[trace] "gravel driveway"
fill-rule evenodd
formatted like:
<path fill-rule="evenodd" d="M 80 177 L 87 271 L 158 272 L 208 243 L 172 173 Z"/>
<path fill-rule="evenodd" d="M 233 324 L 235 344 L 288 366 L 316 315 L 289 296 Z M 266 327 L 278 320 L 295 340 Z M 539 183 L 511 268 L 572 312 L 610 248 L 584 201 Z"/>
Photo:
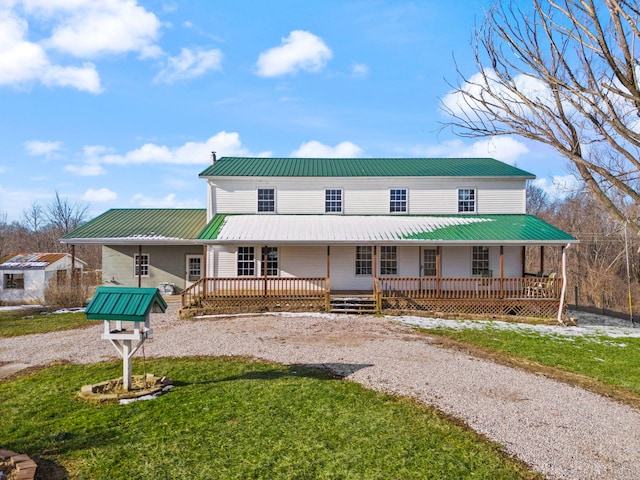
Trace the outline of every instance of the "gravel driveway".
<path fill-rule="evenodd" d="M 372 389 L 411 397 L 465 421 L 471 428 L 503 446 L 506 450 L 551 479 L 637 479 L 640 475 L 640 411 L 586 391 L 550 379 L 496 364 L 431 344 L 428 337 L 414 333 L 410 327 L 390 318 L 329 315 L 274 315 L 226 317 L 203 321 L 186 321 L 175 318 L 176 304 L 170 304 L 167 312 L 150 316 L 154 335 L 145 345 L 146 357 L 207 355 L 224 356 L 247 356 L 285 364 L 321 364 L 350 379 Z M 102 324 L 85 329 L 0 339 L 0 362 L 12 362 L 2 368 L 7 372 L 27 366 L 44 364 L 60 359 L 78 363 L 88 363 L 117 358 L 115 350 L 108 342 L 100 339 Z"/>

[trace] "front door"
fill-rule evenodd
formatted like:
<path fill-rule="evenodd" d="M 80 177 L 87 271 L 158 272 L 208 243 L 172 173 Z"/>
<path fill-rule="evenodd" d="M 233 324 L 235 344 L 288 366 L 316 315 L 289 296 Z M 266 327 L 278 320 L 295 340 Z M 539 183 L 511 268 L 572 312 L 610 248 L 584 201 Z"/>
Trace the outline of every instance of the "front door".
<path fill-rule="evenodd" d="M 187 288 L 202 278 L 203 255 L 186 255 L 186 269 L 185 288 Z"/>

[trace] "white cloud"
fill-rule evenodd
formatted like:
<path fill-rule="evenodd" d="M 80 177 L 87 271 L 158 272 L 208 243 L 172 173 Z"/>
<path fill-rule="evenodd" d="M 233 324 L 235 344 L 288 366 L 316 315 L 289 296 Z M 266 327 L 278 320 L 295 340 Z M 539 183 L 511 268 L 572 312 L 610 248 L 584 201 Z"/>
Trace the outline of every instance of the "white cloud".
<path fill-rule="evenodd" d="M 90 188 L 82 195 L 82 200 L 93 202 L 103 202 L 116 200 L 118 197 L 117 193 L 114 192 L 107 188 L 103 188 L 95 190 Z"/>
<path fill-rule="evenodd" d="M 413 153 L 420 156 L 453 158 L 460 157 L 490 157 L 513 165 L 517 162 L 519 158 L 529 152 L 527 146 L 511 137 L 498 137 L 489 139 L 477 141 L 471 144 L 466 144 L 462 141 L 457 139 L 445 141 L 437 145 L 415 148 Z"/>
<path fill-rule="evenodd" d="M 61 149 L 63 145 L 61 141 L 44 141 L 32 140 L 24 143 L 25 148 L 28 154 L 32 156 L 44 156 L 48 160 L 57 156 L 57 152 Z"/>
<path fill-rule="evenodd" d="M 457 116 L 463 116 L 467 115 L 475 119 L 479 112 L 481 116 L 486 110 L 481 100 L 486 99 L 489 103 L 494 104 L 499 101 L 505 102 L 510 108 L 521 116 L 530 117 L 532 109 L 517 95 L 511 90 L 502 85 L 494 70 L 486 68 L 484 72 L 486 77 L 479 73 L 474 74 L 461 88 L 464 93 L 457 91 L 451 91 L 445 95 L 442 101 L 445 112 Z M 555 99 L 547 84 L 536 78 L 525 74 L 519 74 L 513 78 L 512 85 L 519 93 L 534 104 L 548 106 L 553 112 L 555 108 Z M 574 108 L 569 101 L 564 101 L 565 114 L 572 112 Z M 483 93 L 487 91 L 493 92 L 491 94 Z"/>
<path fill-rule="evenodd" d="M 202 207 L 202 201 L 190 199 L 181 201 L 176 199 L 176 195 L 172 193 L 160 198 L 155 198 L 146 196 L 140 193 L 136 193 L 131 199 L 131 203 L 139 207 L 158 208 L 198 208 Z"/>
<path fill-rule="evenodd" d="M 64 170 L 75 175 L 82 176 L 98 176 L 103 175 L 107 173 L 105 169 L 100 165 L 94 162 L 89 162 L 82 165 L 68 165 L 64 167 Z"/>
<path fill-rule="evenodd" d="M 353 64 L 352 67 L 351 72 L 352 70 L 352 76 L 356 78 L 362 78 L 367 77 L 369 73 L 369 69 L 366 65 L 362 64 Z"/>
<path fill-rule="evenodd" d="M 8 10 L 0 10 L 0 85 L 20 85 L 30 82 L 37 81 L 48 86 L 68 86 L 92 93 L 98 93 L 102 91 L 98 75 L 93 64 L 85 64 L 81 67 L 56 65 L 51 63 L 45 51 L 40 45 L 25 40 L 28 30 L 28 23 Z"/>
<path fill-rule="evenodd" d="M 187 165 L 200 165 L 210 163 L 211 151 L 216 151 L 218 156 L 252 156 L 242 144 L 238 133 L 230 133 L 222 131 L 203 142 L 188 142 L 178 147 L 171 147 L 149 143 L 130 151 L 123 155 L 108 154 L 101 157 L 100 161 L 106 164 L 118 164 L 122 165 L 131 164 L 156 163 Z M 268 156 L 270 152 L 264 152 L 255 156 Z"/>
<path fill-rule="evenodd" d="M 320 38 L 307 31 L 297 30 L 291 32 L 289 37 L 281 39 L 282 45 L 268 50 L 260 54 L 257 63 L 257 75 L 265 77 L 273 77 L 297 73 L 298 71 L 317 72 L 323 69 L 334 54 Z"/>
<path fill-rule="evenodd" d="M 97 0 L 49 1 L 40 0 L 24 2 L 34 9 L 37 7 L 50 14 L 60 22 L 53 27 L 52 36 L 44 42 L 47 47 L 82 58 L 90 58 L 106 54 L 118 54 L 130 52 L 139 52 L 142 56 L 157 55 L 161 52 L 155 43 L 159 35 L 161 23 L 153 13 L 138 5 L 135 0 Z"/>
<path fill-rule="evenodd" d="M 581 187 L 581 182 L 573 175 L 569 174 L 562 176 L 554 176 L 551 178 L 539 178 L 533 181 L 533 184 L 546 192 L 551 198 L 558 199 L 563 198 Z"/>
<path fill-rule="evenodd" d="M 173 57 L 169 57 L 165 66 L 154 79 L 157 82 L 168 83 L 172 83 L 176 81 L 198 77 L 211 70 L 220 70 L 223 56 L 219 49 L 193 51 L 187 48 L 183 48 L 179 56 Z"/>
<path fill-rule="evenodd" d="M 302 144 L 298 150 L 292 152 L 291 156 L 301 158 L 353 158 L 362 156 L 363 150 L 358 146 L 350 142 L 342 142 L 334 147 L 328 146 L 316 141 L 311 141 Z"/>

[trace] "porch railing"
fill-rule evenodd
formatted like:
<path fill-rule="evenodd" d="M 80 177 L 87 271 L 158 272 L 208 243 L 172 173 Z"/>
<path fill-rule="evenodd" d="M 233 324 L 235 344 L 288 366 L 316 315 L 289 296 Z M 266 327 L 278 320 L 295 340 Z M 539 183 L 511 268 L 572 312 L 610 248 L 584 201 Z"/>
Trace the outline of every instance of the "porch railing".
<path fill-rule="evenodd" d="M 253 278 L 231 277 L 229 278 L 203 278 L 183 291 L 182 296 L 182 307 L 191 305 L 201 298 L 213 299 L 281 297 L 312 298 L 323 298 L 328 291 L 329 282 L 327 278 L 321 277 L 293 278 L 270 277 L 264 278 Z"/>
<path fill-rule="evenodd" d="M 376 286 L 379 294 L 385 298 L 401 297 L 431 299 L 435 298 L 444 299 L 537 299 L 560 299 L 562 283 L 562 278 L 489 278 L 379 278 Z"/>

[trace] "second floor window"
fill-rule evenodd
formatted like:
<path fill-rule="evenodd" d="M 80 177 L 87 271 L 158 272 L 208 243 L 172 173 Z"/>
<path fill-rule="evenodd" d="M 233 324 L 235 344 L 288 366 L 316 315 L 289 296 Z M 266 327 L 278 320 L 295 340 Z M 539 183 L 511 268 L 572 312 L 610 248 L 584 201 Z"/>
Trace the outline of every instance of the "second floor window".
<path fill-rule="evenodd" d="M 476 193 L 475 189 L 471 188 L 463 188 L 458 190 L 458 212 L 462 213 L 467 212 L 476 212 Z"/>
<path fill-rule="evenodd" d="M 258 194 L 257 211 L 260 212 L 275 212 L 275 189 L 258 189 L 257 194 Z"/>
<path fill-rule="evenodd" d="M 398 213 L 407 212 L 407 189 L 390 189 L 390 213 Z"/>
<path fill-rule="evenodd" d="M 342 189 L 325 189 L 325 213 L 342 213 Z"/>

